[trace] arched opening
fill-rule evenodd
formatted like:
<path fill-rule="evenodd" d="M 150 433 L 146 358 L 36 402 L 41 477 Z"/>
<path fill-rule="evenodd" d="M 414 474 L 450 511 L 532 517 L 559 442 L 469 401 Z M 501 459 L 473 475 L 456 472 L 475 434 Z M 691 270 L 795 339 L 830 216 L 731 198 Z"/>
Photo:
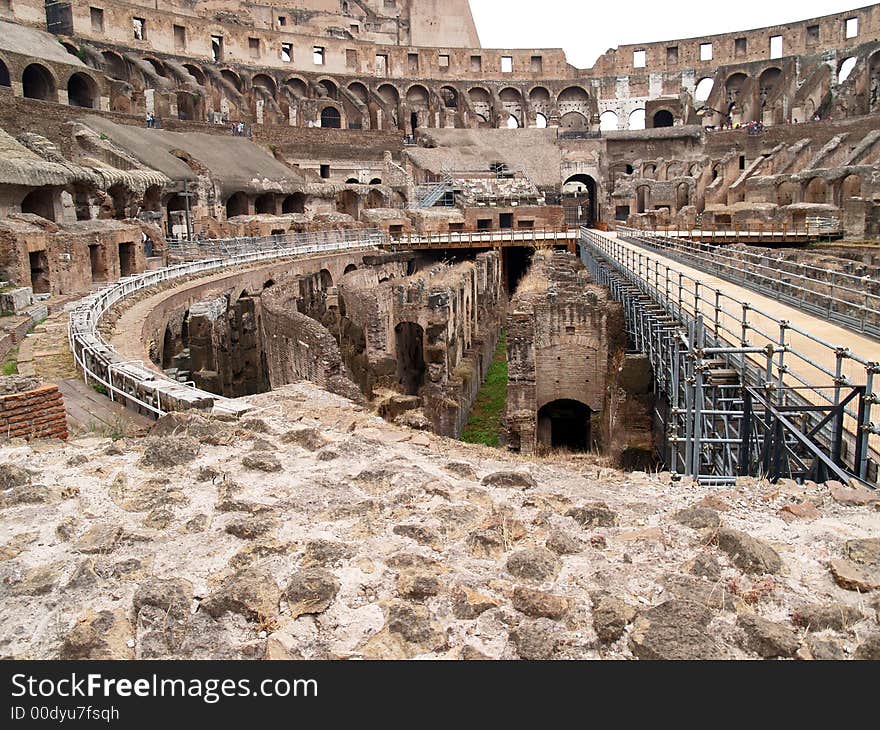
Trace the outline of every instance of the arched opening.
<path fill-rule="evenodd" d="M 613 131 L 618 129 L 619 120 L 618 115 L 614 111 L 608 110 L 601 114 L 600 119 L 600 131 Z"/>
<path fill-rule="evenodd" d="M 518 119 L 513 115 L 509 115 L 507 119 L 506 125 L 505 125 L 507 129 L 516 129 L 520 128 L 520 124 Z"/>
<path fill-rule="evenodd" d="M 301 193 L 296 193 L 286 196 L 282 203 L 282 214 L 292 214 L 296 213 L 301 214 L 305 212 L 305 195 Z"/>
<path fill-rule="evenodd" d="M 562 204 L 565 216 L 566 225 L 573 226 L 593 226 L 597 218 L 596 191 L 597 187 L 594 178 L 585 174 L 578 174 L 568 177 L 562 187 Z"/>
<path fill-rule="evenodd" d="M 319 273 L 319 277 L 321 290 L 325 292 L 333 286 L 333 280 L 332 275 L 330 271 L 326 269 L 322 269 Z"/>
<path fill-rule="evenodd" d="M 167 69 L 163 63 L 157 59 L 151 58 L 145 58 L 146 61 L 152 65 L 157 75 L 161 77 L 167 77 L 168 75 Z"/>
<path fill-rule="evenodd" d="M 748 79 L 746 74 L 739 72 L 731 75 L 725 83 L 726 97 L 725 103 L 729 105 L 740 101 L 739 97 L 741 89 Z"/>
<path fill-rule="evenodd" d="M 7 67 L 5 63 L 0 59 L 0 86 L 5 87 L 11 87 L 11 82 L 9 72 Z"/>
<path fill-rule="evenodd" d="M 122 220 L 128 217 L 128 212 L 129 202 L 131 197 L 130 192 L 123 184 L 117 183 L 108 188 L 107 192 L 113 200 L 113 217 L 117 220 Z"/>
<path fill-rule="evenodd" d="M 633 130 L 645 130 L 645 109 L 641 108 L 632 111 L 629 116 L 628 121 L 628 129 Z"/>
<path fill-rule="evenodd" d="M 129 80 L 128 66 L 121 56 L 111 51 L 105 51 L 101 54 L 103 61 L 103 66 L 106 74 L 112 78 L 125 81 Z"/>
<path fill-rule="evenodd" d="M 844 83 L 851 74 L 857 62 L 857 57 L 851 57 L 846 59 L 839 65 L 838 76 L 838 83 L 840 84 Z"/>
<path fill-rule="evenodd" d="M 89 108 L 97 108 L 97 99 L 98 93 L 97 86 L 92 78 L 82 73 L 74 73 L 69 79 L 67 84 L 68 102 L 70 106 Z"/>
<path fill-rule="evenodd" d="M 242 85 L 241 78 L 233 71 L 229 69 L 224 69 L 220 72 L 222 78 L 231 85 L 237 92 L 241 93 L 242 89 Z"/>
<path fill-rule="evenodd" d="M 369 96 L 366 86 L 359 82 L 354 82 L 348 85 L 348 91 L 358 100 L 363 103 L 367 103 Z"/>
<path fill-rule="evenodd" d="M 248 215 L 248 200 L 246 194 L 243 192 L 239 191 L 230 196 L 226 203 L 226 215 L 227 219 L 239 216 Z"/>
<path fill-rule="evenodd" d="M 349 178 L 346 180 L 346 184 L 360 184 L 360 181 L 356 178 Z"/>
<path fill-rule="evenodd" d="M 401 322 L 395 328 L 395 337 L 397 361 L 397 380 L 407 395 L 417 395 L 425 381 L 426 365 L 424 357 L 424 331 L 420 325 L 410 322 Z"/>
<path fill-rule="evenodd" d="M 275 195 L 272 193 L 266 193 L 257 197 L 255 201 L 255 211 L 257 214 L 276 215 L 276 206 Z"/>
<path fill-rule="evenodd" d="M 327 99 L 338 100 L 338 87 L 334 82 L 328 79 L 323 79 L 318 84 L 319 91 L 323 91 Z"/>
<path fill-rule="evenodd" d="M 458 109 L 458 93 L 454 88 L 447 86 L 441 88 L 440 95 L 444 105 L 448 109 Z"/>
<path fill-rule="evenodd" d="M 669 110 L 660 110 L 654 114 L 652 124 L 654 128 L 662 128 L 674 126 L 674 116 Z"/>
<path fill-rule="evenodd" d="M 535 114 L 536 124 L 536 128 L 543 129 L 548 128 L 548 120 L 546 116 L 539 112 Z"/>
<path fill-rule="evenodd" d="M 784 182 L 778 185 L 776 193 L 776 201 L 779 206 L 785 206 L 790 205 L 796 200 L 796 186 L 790 182 Z"/>
<path fill-rule="evenodd" d="M 33 190 L 25 196 L 21 203 L 21 209 L 22 213 L 30 213 L 54 222 L 56 220 L 55 211 L 55 204 L 56 192 L 54 188 L 48 187 L 43 187 Z"/>
<path fill-rule="evenodd" d="M 383 208 L 385 205 L 385 198 L 379 190 L 372 190 L 368 195 L 366 199 L 366 208 Z"/>
<path fill-rule="evenodd" d="M 354 264 L 348 264 L 345 268 L 343 274 L 345 275 L 352 272 L 357 270 L 357 266 Z"/>
<path fill-rule="evenodd" d="M 579 112 L 574 111 L 564 114 L 560 119 L 560 127 L 574 131 L 587 131 L 589 126 L 586 116 Z"/>
<path fill-rule="evenodd" d="M 308 97 L 308 85 L 301 79 L 295 77 L 285 80 L 285 86 L 293 97 L 299 99 L 304 99 Z"/>
<path fill-rule="evenodd" d="M 541 86 L 537 86 L 529 92 L 529 100 L 533 105 L 538 104 L 548 104 L 551 100 L 551 95 L 547 88 Z"/>
<path fill-rule="evenodd" d="M 369 183 L 371 185 L 381 185 L 383 181 L 379 178 L 372 178 Z"/>
<path fill-rule="evenodd" d="M 826 182 L 823 178 L 817 177 L 809 181 L 805 188 L 804 197 L 804 201 L 808 203 L 828 203 L 827 186 Z"/>
<path fill-rule="evenodd" d="M 861 193 L 861 177 L 858 175 L 852 174 L 843 179 L 840 187 L 841 191 L 841 200 L 839 205 L 842 205 L 844 201 L 854 197 L 860 197 Z"/>
<path fill-rule="evenodd" d="M 551 402 L 541 407 L 538 412 L 537 436 L 538 442 L 548 448 L 582 452 L 589 450 L 591 443 L 591 411 L 589 407 L 578 401 L 567 399 L 560 399 Z"/>
<path fill-rule="evenodd" d="M 382 84 L 377 91 L 379 96 L 388 104 L 395 107 L 399 102 L 400 96 L 397 88 L 389 84 Z"/>
<path fill-rule="evenodd" d="M 197 118 L 197 103 L 198 97 L 194 92 L 184 91 L 180 91 L 176 93 L 178 119 L 186 121 L 195 121 Z"/>
<path fill-rule="evenodd" d="M 324 128 L 341 129 L 341 116 L 339 111 L 334 107 L 325 107 L 321 113 L 321 127 Z"/>
<path fill-rule="evenodd" d="M 183 64 L 183 66 L 199 86 L 206 86 L 206 77 L 204 71 L 199 67 L 193 64 Z"/>
<path fill-rule="evenodd" d="M 706 102 L 711 94 L 714 87 L 714 79 L 708 77 L 700 80 L 695 87 L 694 97 L 695 101 L 702 102 Z"/>
<path fill-rule="evenodd" d="M 56 90 L 55 83 L 49 71 L 43 66 L 39 64 L 31 64 L 24 69 L 22 76 L 23 96 L 27 98 L 49 101 L 56 101 Z"/>
<path fill-rule="evenodd" d="M 265 74 L 256 74 L 252 79 L 252 86 L 255 88 L 263 88 L 268 94 L 274 98 L 277 90 L 277 85 L 274 79 Z"/>
<path fill-rule="evenodd" d="M 678 184 L 676 191 L 676 209 L 679 211 L 690 204 L 690 186 L 686 183 L 683 182 Z"/>
<path fill-rule="evenodd" d="M 169 323 L 166 327 L 164 332 L 162 349 L 161 364 L 164 371 L 172 367 L 174 359 L 177 353 L 176 348 L 175 338 Z"/>

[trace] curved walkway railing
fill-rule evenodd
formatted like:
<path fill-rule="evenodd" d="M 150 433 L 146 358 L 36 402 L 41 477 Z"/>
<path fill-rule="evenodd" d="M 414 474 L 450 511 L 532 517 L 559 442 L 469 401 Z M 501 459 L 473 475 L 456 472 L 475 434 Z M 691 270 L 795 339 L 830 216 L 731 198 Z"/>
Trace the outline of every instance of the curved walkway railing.
<path fill-rule="evenodd" d="M 363 230 L 356 236 L 341 232 L 336 241 L 313 242 L 282 248 L 263 249 L 205 258 L 125 278 L 80 301 L 69 314 L 68 325 L 69 344 L 77 367 L 82 371 L 85 382 L 97 386 L 113 400 L 146 414 L 158 417 L 170 411 L 194 408 L 240 414 L 250 407 L 243 401 L 225 398 L 196 388 L 192 384 L 176 382 L 139 361 L 125 360 L 107 343 L 98 330 L 101 319 L 115 304 L 132 295 L 171 280 L 267 261 L 346 251 L 373 249 L 384 241 L 384 236 L 374 230 Z"/>
<path fill-rule="evenodd" d="M 660 253 L 664 256 L 731 282 L 872 337 L 880 338 L 880 280 L 867 276 L 860 276 L 747 251 L 618 226 L 617 233 L 618 237 Z"/>

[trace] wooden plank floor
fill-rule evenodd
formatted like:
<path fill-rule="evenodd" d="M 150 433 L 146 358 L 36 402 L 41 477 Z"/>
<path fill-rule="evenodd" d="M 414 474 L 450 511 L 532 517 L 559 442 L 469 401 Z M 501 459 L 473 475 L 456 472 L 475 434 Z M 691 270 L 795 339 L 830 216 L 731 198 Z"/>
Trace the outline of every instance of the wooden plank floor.
<path fill-rule="evenodd" d="M 70 434 L 89 434 L 111 436 L 136 435 L 149 429 L 155 423 L 152 419 L 113 401 L 108 397 L 96 391 L 79 378 L 72 378 L 57 381 L 63 396 Z"/>

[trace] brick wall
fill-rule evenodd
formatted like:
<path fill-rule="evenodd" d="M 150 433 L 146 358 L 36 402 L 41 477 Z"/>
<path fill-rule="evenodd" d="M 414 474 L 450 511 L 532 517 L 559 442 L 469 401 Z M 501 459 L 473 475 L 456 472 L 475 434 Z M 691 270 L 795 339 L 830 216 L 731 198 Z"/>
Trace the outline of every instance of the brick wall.
<path fill-rule="evenodd" d="M 65 410 L 61 393 L 56 385 L 45 385 L 37 388 L 9 395 L 0 396 L 0 438 L 13 438 L 17 437 L 26 439 L 45 438 L 53 438 L 66 439 L 68 435 Z"/>

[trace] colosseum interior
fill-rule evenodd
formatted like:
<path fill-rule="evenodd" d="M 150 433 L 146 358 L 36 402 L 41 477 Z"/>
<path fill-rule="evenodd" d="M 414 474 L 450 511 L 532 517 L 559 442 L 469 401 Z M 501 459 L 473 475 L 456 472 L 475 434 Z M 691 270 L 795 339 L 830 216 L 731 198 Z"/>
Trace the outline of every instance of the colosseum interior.
<path fill-rule="evenodd" d="M 467 0 L 0 0 L 0 416 L 8 427 L 0 442 L 0 656 L 7 658 L 880 658 L 879 429 L 872 384 L 880 380 L 880 4 L 754 30 L 612 47 L 589 68 L 575 68 L 561 49 L 483 48 Z M 696 406 L 695 382 L 735 389 L 738 409 L 771 391 L 808 385 L 788 354 L 807 336 L 836 356 L 821 387 L 834 392 L 830 453 L 803 464 L 808 443 L 764 438 L 762 453 L 727 418 L 730 399 Z M 755 341 L 748 298 L 733 320 L 733 345 L 713 348 L 700 338 L 723 331 L 721 284 L 703 283 L 713 313 L 683 321 L 683 275 L 642 256 L 694 244 L 718 276 L 780 300 L 785 286 L 799 286 L 801 310 L 820 311 L 830 287 L 827 319 L 860 334 L 845 342 L 780 316 L 778 340 Z M 621 283 L 590 241 L 609 246 L 642 238 L 656 248 L 621 254 L 644 278 Z M 780 473 L 772 448 L 799 454 L 804 472 Z M 699 406 L 716 432 L 700 434 L 681 414 Z M 661 312 L 646 296 L 671 298 L 677 286 L 679 307 Z M 21 615 L 52 616 L 25 633 Z M 165 631 L 170 615 L 186 630 Z"/>

